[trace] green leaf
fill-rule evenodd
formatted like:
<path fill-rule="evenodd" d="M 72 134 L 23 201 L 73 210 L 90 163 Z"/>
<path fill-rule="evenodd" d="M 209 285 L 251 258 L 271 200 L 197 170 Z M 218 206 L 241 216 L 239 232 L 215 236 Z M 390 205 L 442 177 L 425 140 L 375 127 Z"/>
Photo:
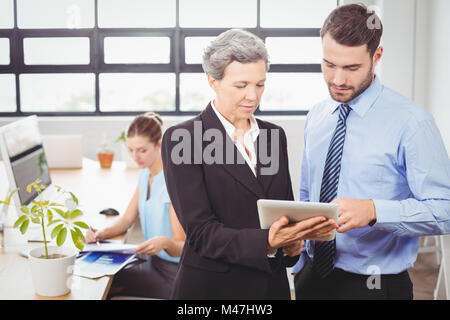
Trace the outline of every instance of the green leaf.
<path fill-rule="evenodd" d="M 82 232 L 79 228 L 75 227 L 74 228 L 74 229 L 78 234 L 82 240 L 84 244 L 86 242 L 85 238 Z"/>
<path fill-rule="evenodd" d="M 25 234 L 28 228 L 30 222 L 31 221 L 27 219 L 27 220 L 24 221 L 20 228 L 20 232 L 23 234 Z"/>
<path fill-rule="evenodd" d="M 53 240 L 58 235 L 61 229 L 64 225 L 65 224 L 61 224 L 57 226 L 52 230 L 51 237 Z"/>
<path fill-rule="evenodd" d="M 37 217 L 31 217 L 31 221 L 36 224 L 40 224 L 41 222 L 41 220 Z"/>
<path fill-rule="evenodd" d="M 34 213 L 38 210 L 39 206 L 38 205 L 34 205 L 31 210 L 31 213 Z"/>
<path fill-rule="evenodd" d="M 83 214 L 81 210 L 77 209 L 73 211 L 70 214 L 70 219 L 73 220 L 78 217 L 82 215 Z"/>
<path fill-rule="evenodd" d="M 126 143 L 125 131 L 121 131 L 120 135 L 115 139 L 115 143 L 122 141 L 122 142 Z"/>
<path fill-rule="evenodd" d="M 65 227 L 61 229 L 58 234 L 57 239 L 56 241 L 58 246 L 60 246 L 65 242 L 67 234 L 67 230 Z"/>
<path fill-rule="evenodd" d="M 77 197 L 71 192 L 69 192 L 72 197 L 73 201 L 78 205 L 79 203 Z"/>
<path fill-rule="evenodd" d="M 12 190 L 7 197 L 6 200 L 2 201 L 0 201 L 0 203 L 2 203 L 6 205 L 10 205 L 11 199 L 15 192 L 16 193 L 19 189 L 20 188 L 15 188 L 17 189 Z"/>
<path fill-rule="evenodd" d="M 24 221 L 28 219 L 29 218 L 25 215 L 20 216 L 16 221 L 15 220 L 14 228 L 16 228 L 20 226 Z"/>
<path fill-rule="evenodd" d="M 47 209 L 47 217 L 49 222 L 51 222 L 53 219 L 53 212 L 49 209 L 47 207 L 46 211 Z"/>
<path fill-rule="evenodd" d="M 78 222 L 74 222 L 74 225 L 76 225 L 80 227 L 85 229 L 89 229 L 89 226 L 85 223 L 81 221 L 76 221 Z"/>
<path fill-rule="evenodd" d="M 19 209 L 24 213 L 27 214 L 29 214 L 29 210 L 27 206 L 23 206 Z"/>
<path fill-rule="evenodd" d="M 60 209 L 54 208 L 53 210 L 59 214 L 62 218 L 66 219 L 65 214 L 65 212 L 64 211 Z"/>
<path fill-rule="evenodd" d="M 64 212 L 64 217 L 66 220 L 70 218 L 70 211 L 69 210 Z"/>
<path fill-rule="evenodd" d="M 79 250 L 83 250 L 84 246 L 84 244 L 82 240 L 77 232 L 73 230 L 69 230 L 71 231 L 72 240 L 74 244 Z"/>
<path fill-rule="evenodd" d="M 50 203 L 49 206 L 51 207 L 58 206 L 56 207 L 60 206 L 58 207 L 63 207 L 64 205 L 56 203 Z"/>
<path fill-rule="evenodd" d="M 64 220 L 58 219 L 56 219 L 51 221 L 46 225 L 49 226 L 53 224 L 58 222 L 62 222 Z"/>

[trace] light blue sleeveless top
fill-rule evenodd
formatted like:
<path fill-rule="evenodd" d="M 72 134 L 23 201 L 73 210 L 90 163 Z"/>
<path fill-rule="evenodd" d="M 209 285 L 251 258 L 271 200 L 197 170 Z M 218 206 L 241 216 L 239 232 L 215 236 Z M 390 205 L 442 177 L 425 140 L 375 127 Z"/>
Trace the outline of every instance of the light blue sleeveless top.
<path fill-rule="evenodd" d="M 152 183 L 151 190 L 150 199 L 147 200 L 149 181 L 151 174 L 148 168 L 145 168 L 140 171 L 138 188 L 139 186 L 139 199 L 138 204 L 140 221 L 143 234 L 146 240 L 147 240 L 156 236 L 164 236 L 172 238 L 172 233 L 169 210 L 170 200 L 167 190 L 164 177 L 164 172 L 162 171 L 155 176 Z M 180 259 L 179 257 L 171 257 L 164 249 L 156 255 L 162 259 L 172 262 L 178 263 Z"/>

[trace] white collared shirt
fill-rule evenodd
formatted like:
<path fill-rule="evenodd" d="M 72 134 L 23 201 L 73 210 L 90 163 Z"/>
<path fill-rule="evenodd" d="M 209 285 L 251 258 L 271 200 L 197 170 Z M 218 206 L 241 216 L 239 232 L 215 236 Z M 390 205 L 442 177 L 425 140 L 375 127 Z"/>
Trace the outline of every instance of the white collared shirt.
<path fill-rule="evenodd" d="M 235 144 L 237 148 L 256 177 L 256 171 L 257 157 L 255 147 L 255 143 L 259 135 L 260 130 L 256 120 L 253 118 L 250 122 L 251 126 L 249 130 L 244 134 L 244 146 L 235 138 L 235 126 L 224 117 L 217 109 L 214 104 L 214 101 L 211 101 L 211 105 L 213 109 L 220 121 L 224 127 L 228 135 Z M 245 150 L 246 148 L 250 154 L 250 158 Z"/>

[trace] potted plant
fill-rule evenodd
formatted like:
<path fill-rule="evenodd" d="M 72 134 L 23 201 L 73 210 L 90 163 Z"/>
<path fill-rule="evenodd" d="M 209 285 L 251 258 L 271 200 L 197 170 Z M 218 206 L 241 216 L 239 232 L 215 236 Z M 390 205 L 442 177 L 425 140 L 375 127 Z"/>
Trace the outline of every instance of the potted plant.
<path fill-rule="evenodd" d="M 73 244 L 80 250 L 84 249 L 85 238 L 81 230 L 90 228 L 87 224 L 76 219 L 83 215 L 81 210 L 77 209 L 78 204 L 78 200 L 73 193 L 65 191 L 61 188 L 56 186 L 57 192 L 68 196 L 64 205 L 41 198 L 41 192 L 46 188 L 39 179 L 27 186 L 27 191 L 30 192 L 34 189 L 38 193 L 38 197 L 32 201 L 31 209 L 27 206 L 21 206 L 20 210 L 23 214 L 14 222 L 14 228 L 18 228 L 22 234 L 26 233 L 31 222 L 41 226 L 44 240 L 44 246 L 33 249 L 29 253 L 30 264 L 33 282 L 36 293 L 43 296 L 58 296 L 67 294 L 70 290 L 70 286 L 68 282 L 71 276 L 75 262 L 77 251 L 69 247 L 62 247 L 66 240 L 69 232 L 70 232 Z M 56 240 L 57 246 L 51 246 L 47 245 L 47 241 L 49 234 L 47 228 L 52 226 L 50 237 Z M 6 199 L 0 203 L 7 206 L 11 205 L 11 198 L 18 189 L 11 191 Z"/>
<path fill-rule="evenodd" d="M 97 155 L 101 168 L 107 169 L 111 168 L 113 160 L 114 160 L 114 151 L 109 147 L 107 143 L 103 142 L 97 153 Z"/>
<path fill-rule="evenodd" d="M 121 131 L 119 136 L 115 139 L 115 143 L 120 143 L 121 148 L 122 160 L 124 160 L 126 164 L 127 168 L 135 168 L 139 167 L 137 165 L 130 155 L 127 148 L 126 143 L 126 138 L 125 131 Z"/>

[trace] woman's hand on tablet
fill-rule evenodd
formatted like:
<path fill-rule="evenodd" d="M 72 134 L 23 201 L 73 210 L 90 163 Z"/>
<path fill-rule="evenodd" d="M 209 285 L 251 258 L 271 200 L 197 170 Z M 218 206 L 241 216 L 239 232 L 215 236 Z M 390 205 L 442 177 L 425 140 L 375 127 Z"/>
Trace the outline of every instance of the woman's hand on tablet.
<path fill-rule="evenodd" d="M 268 245 L 269 252 L 270 252 L 279 248 L 289 246 L 300 240 L 312 239 L 322 237 L 330 236 L 333 230 L 337 228 L 337 226 L 334 220 L 323 217 L 315 217 L 295 223 L 289 224 L 289 219 L 284 216 L 271 225 L 269 230 Z"/>

